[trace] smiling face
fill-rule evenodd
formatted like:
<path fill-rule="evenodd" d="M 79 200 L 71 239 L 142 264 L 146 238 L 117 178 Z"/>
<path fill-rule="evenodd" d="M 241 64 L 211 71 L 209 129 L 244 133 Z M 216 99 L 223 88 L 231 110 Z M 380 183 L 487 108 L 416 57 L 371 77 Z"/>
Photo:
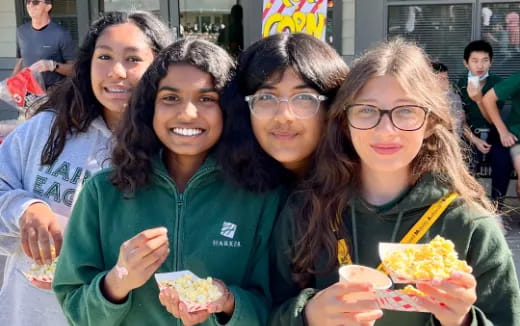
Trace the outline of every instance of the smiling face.
<path fill-rule="evenodd" d="M 281 102 L 277 111 L 271 118 L 258 118 L 251 114 L 251 121 L 254 134 L 260 145 L 265 152 L 279 162 L 286 168 L 294 173 L 299 174 L 305 170 L 313 153 L 316 149 L 322 134 L 324 122 L 324 111 L 322 107 L 314 116 L 307 119 L 297 119 L 290 111 L 287 102 Z M 254 94 L 271 94 L 279 97 L 288 98 L 300 93 L 309 93 L 318 95 L 319 93 L 304 82 L 300 76 L 292 68 L 288 68 L 283 73 L 281 77 L 277 74 L 265 82 Z"/>
<path fill-rule="evenodd" d="M 483 51 L 472 51 L 467 61 L 463 61 L 465 66 L 473 75 L 478 76 L 482 76 L 486 74 L 489 70 L 491 66 L 491 61 L 490 57 L 488 53 Z"/>
<path fill-rule="evenodd" d="M 417 155 L 421 147 L 425 137 L 426 127 L 426 122 L 420 129 L 413 131 L 404 131 L 397 128 L 391 122 L 388 114 L 385 114 L 377 126 L 371 129 L 365 130 L 360 130 L 349 126 L 350 136 L 354 147 L 361 160 L 362 170 L 378 173 L 398 172 L 409 171 L 410 165 L 413 160 Z M 397 106 L 406 105 L 417 105 L 406 93 L 395 78 L 390 76 L 380 76 L 371 78 L 360 91 L 356 97 L 354 103 L 374 105 L 384 110 L 388 110 Z"/>
<path fill-rule="evenodd" d="M 203 160 L 209 151 L 217 142 L 221 135 L 223 126 L 222 113 L 219 104 L 219 95 L 215 89 L 213 79 L 211 75 L 187 64 L 178 64 L 169 66 L 167 75 L 160 81 L 155 102 L 155 111 L 153 119 L 153 127 L 157 136 L 166 149 L 170 157 L 188 156 L 199 161 Z"/>
<path fill-rule="evenodd" d="M 125 23 L 107 27 L 97 39 L 91 63 L 91 82 L 94 95 L 103 107 L 103 115 L 108 125 L 112 125 L 119 121 L 121 113 L 125 110 L 133 90 L 148 67 L 152 62 L 154 58 L 154 54 L 149 45 L 149 41 L 143 32 L 133 23 Z"/>

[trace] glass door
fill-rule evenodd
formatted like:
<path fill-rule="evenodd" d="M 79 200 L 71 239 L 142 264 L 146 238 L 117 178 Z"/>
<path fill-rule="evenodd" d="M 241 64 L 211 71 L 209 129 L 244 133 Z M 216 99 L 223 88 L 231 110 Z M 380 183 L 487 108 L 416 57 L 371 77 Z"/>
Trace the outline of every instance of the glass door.
<path fill-rule="evenodd" d="M 143 10 L 151 12 L 160 17 L 160 0 L 102 0 L 101 2 L 100 11 L 104 12 L 107 11 L 114 11 L 118 10 L 122 11 L 127 10 Z"/>
<path fill-rule="evenodd" d="M 213 42 L 223 47 L 231 54 L 236 56 L 243 50 L 244 46 L 243 11 L 243 7 L 235 0 L 179 0 L 179 7 L 180 18 L 179 33 L 181 37 L 194 36 Z"/>

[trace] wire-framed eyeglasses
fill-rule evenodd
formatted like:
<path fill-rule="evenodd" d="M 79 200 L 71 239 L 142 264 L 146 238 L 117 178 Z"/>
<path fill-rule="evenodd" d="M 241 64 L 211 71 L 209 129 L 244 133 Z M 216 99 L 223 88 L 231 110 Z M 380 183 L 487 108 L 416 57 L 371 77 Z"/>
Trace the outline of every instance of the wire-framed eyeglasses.
<path fill-rule="evenodd" d="M 244 100 L 248 102 L 251 113 L 256 117 L 260 119 L 268 119 L 274 117 L 278 111 L 281 102 L 287 102 L 289 111 L 298 119 L 308 119 L 313 117 L 318 112 L 321 102 L 326 100 L 328 98 L 323 95 L 308 93 L 298 93 L 288 98 L 280 97 L 270 94 L 264 93 L 266 94 L 258 94 L 246 96 Z"/>
<path fill-rule="evenodd" d="M 356 129 L 366 130 L 374 128 L 379 124 L 382 119 L 383 115 L 388 114 L 391 123 L 397 128 L 404 131 L 414 131 L 419 129 L 423 126 L 430 111 L 430 109 L 421 106 L 413 105 L 403 105 L 397 106 L 388 110 L 384 110 L 374 105 L 364 104 L 353 104 L 345 106 L 344 110 L 347 112 L 348 122 L 350 126 Z"/>

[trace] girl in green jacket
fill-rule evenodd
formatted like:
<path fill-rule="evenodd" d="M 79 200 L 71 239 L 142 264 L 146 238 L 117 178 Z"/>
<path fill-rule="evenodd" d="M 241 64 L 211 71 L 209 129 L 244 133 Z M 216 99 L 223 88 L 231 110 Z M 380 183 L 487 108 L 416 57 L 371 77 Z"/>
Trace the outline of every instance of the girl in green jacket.
<path fill-rule="evenodd" d="M 229 55 L 216 45 L 202 40 L 186 39 L 173 44 L 159 54 L 142 78 L 116 135 L 117 143 L 112 156 L 113 169 L 96 174 L 86 183 L 74 209 L 65 238 L 53 285 L 55 291 L 69 321 L 73 325 L 226 325 L 261 325 L 266 323 L 269 304 L 268 259 L 267 244 L 278 208 L 278 193 L 254 194 L 239 188 L 222 177 L 219 168 L 209 154 L 218 143 L 226 113 L 219 106 L 220 92 L 230 78 L 234 64 Z M 174 291 L 166 290 L 160 293 L 153 276 L 157 272 L 169 272 L 189 269 L 200 277 L 214 277 L 223 295 L 205 310 L 190 313 Z"/>
<path fill-rule="evenodd" d="M 447 326 L 478 325 L 520 325 L 520 292 L 511 254 L 492 208 L 481 185 L 468 173 L 454 128 L 454 121 L 449 112 L 449 105 L 422 50 L 400 39 L 380 45 L 355 61 L 349 76 L 340 89 L 327 118 L 324 138 L 317 150 L 316 159 L 319 163 L 306 179 L 297 198 L 279 220 L 274 232 L 272 289 L 276 307 L 271 317 L 271 325 L 400 325 L 440 325 Z M 375 268 L 380 264 L 377 247 L 379 242 L 399 242 L 431 205 L 450 192 L 457 192 L 460 196 L 427 231 L 419 242 L 427 242 L 438 234 L 453 241 L 460 257 L 473 267 L 473 273 L 455 271 L 446 279 L 417 284 L 418 289 L 429 295 L 417 298 L 418 302 L 428 313 L 400 312 L 380 309 L 376 299 L 346 300 L 345 295 L 358 292 L 372 292 L 372 283 L 338 282 L 338 266 L 344 263 L 355 263 Z M 341 254 L 339 243 L 346 239 L 347 254 Z"/>

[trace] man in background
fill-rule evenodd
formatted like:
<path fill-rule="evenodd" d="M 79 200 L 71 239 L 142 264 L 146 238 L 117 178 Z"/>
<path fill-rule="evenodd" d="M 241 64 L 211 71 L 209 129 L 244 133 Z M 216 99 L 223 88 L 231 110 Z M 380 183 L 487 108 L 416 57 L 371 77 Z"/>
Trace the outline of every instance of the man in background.
<path fill-rule="evenodd" d="M 73 69 L 73 61 L 75 53 L 75 47 L 69 33 L 58 24 L 52 21 L 50 15 L 53 5 L 53 0 L 25 0 L 26 9 L 32 21 L 18 27 L 16 32 L 17 46 L 17 58 L 19 58 L 13 70 L 13 75 L 17 74 L 22 68 L 31 66 L 36 70 L 42 73 L 43 79 L 48 93 L 55 84 L 67 76 L 71 76 Z"/>

